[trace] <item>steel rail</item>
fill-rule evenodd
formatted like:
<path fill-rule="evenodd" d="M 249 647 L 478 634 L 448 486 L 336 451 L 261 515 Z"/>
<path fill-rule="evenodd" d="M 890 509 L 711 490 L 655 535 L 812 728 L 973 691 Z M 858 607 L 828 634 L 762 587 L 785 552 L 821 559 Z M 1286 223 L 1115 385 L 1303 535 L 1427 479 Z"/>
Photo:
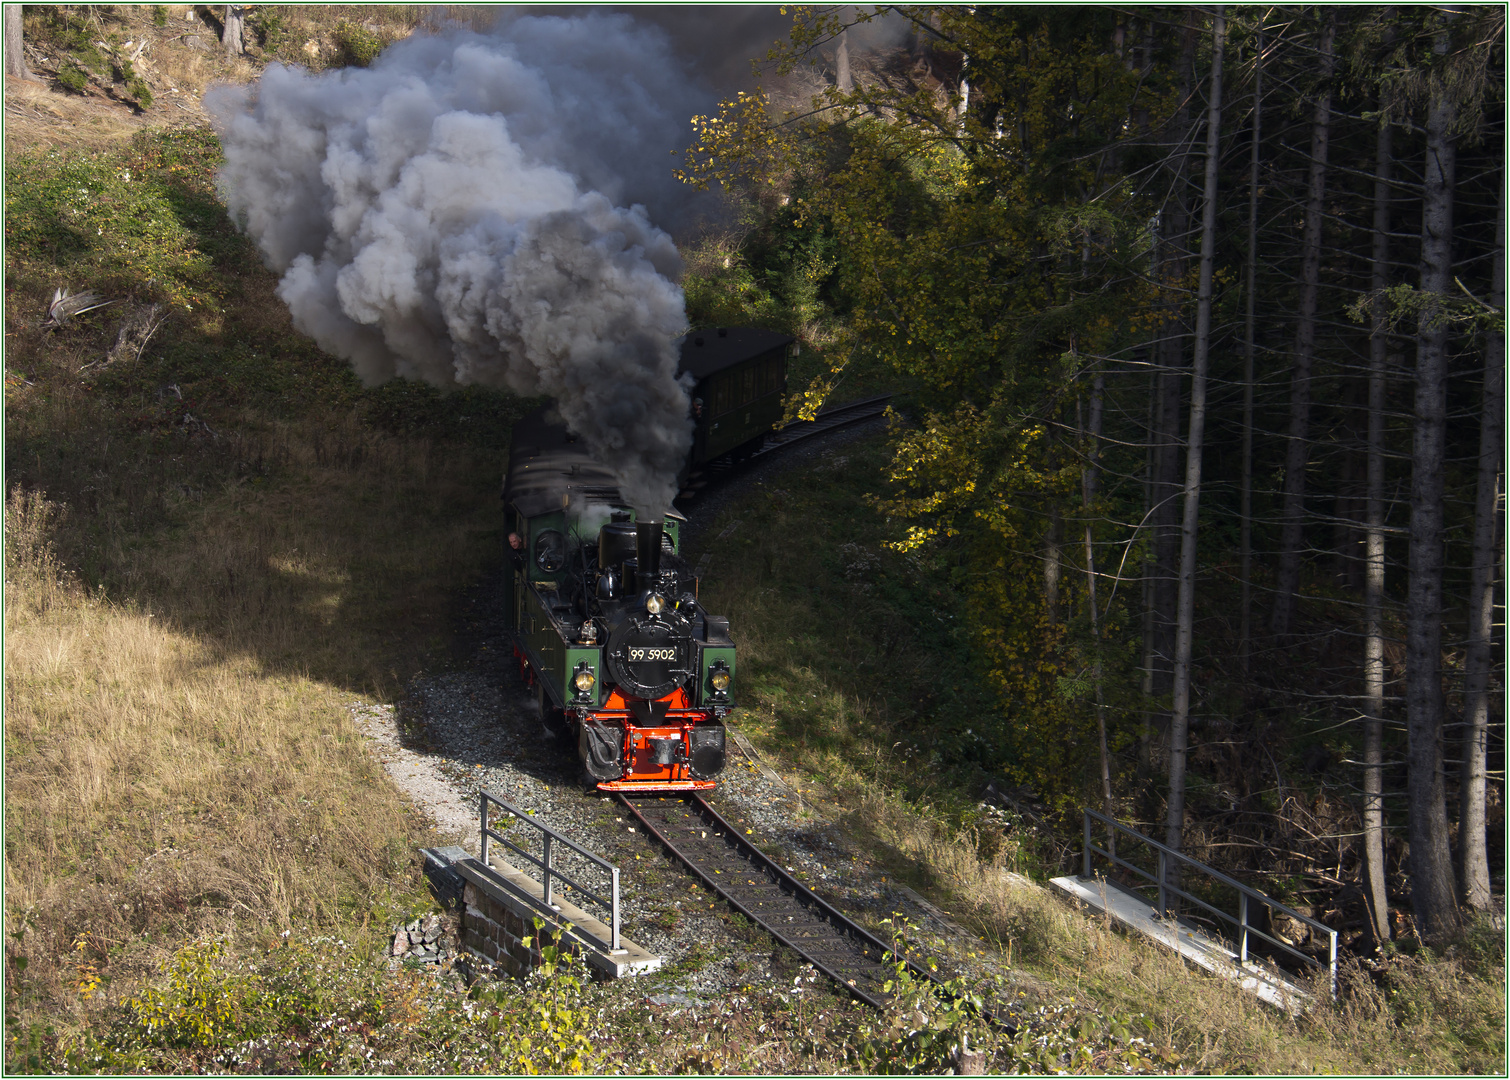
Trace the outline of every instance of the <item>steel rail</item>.
<path fill-rule="evenodd" d="M 911 960 L 897 956 L 892 946 L 846 916 L 770 859 L 701 797 L 693 793 L 632 801 L 620 793 L 620 801 L 651 836 L 720 898 L 862 1002 L 884 1010 L 893 994 L 885 984 L 896 979 L 899 962 L 917 979 L 939 985 L 940 979 Z M 987 1019 L 995 1019 L 989 1010 L 982 1010 Z"/>
<path fill-rule="evenodd" d="M 832 407 L 819 413 L 810 421 L 794 421 L 767 437 L 761 449 L 755 452 L 749 460 L 755 460 L 769 453 L 783 449 L 811 437 L 829 432 L 845 426 L 882 415 L 889 403 L 892 395 L 886 394 Z"/>

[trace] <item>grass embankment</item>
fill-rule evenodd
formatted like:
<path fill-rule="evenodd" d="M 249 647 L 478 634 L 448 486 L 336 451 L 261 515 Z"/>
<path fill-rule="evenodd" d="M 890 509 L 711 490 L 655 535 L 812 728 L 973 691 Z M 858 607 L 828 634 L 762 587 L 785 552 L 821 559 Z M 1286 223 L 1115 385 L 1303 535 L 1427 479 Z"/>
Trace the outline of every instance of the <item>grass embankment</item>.
<path fill-rule="evenodd" d="M 178 949 L 216 939 L 229 959 L 320 934 L 350 942 L 369 961 L 394 920 L 431 907 L 413 863 L 427 832 L 361 745 L 345 705 L 357 694 L 390 701 L 424 664 L 445 653 L 452 602 L 497 554 L 497 482 L 509 423 L 522 405 L 502 395 L 462 394 L 447 399 L 412 386 L 363 391 L 345 367 L 296 335 L 250 245 L 233 231 L 213 193 L 216 141 L 203 132 L 147 133 L 123 150 L 20 155 L 7 162 L 7 231 L 5 708 L 7 1065 L 14 1068 L 85 1067 L 87 1055 Z M 54 288 L 96 289 L 117 303 L 45 335 L 39 325 Z M 128 1022 L 115 1048 L 173 1043 Z M 291 1002 L 275 1023 L 296 1034 L 316 1023 Z M 146 1056 L 144 1068 L 196 1059 Z"/>
<path fill-rule="evenodd" d="M 1496 1072 L 1504 1063 L 1503 945 L 1499 933 L 1479 925 L 1445 956 L 1389 954 L 1377 972 L 1345 964 L 1341 998 L 1296 1020 L 1095 920 L 1073 913 L 1041 888 L 1025 887 L 1004 872 L 1013 870 L 1040 879 L 1058 870 L 1046 840 L 1027 823 L 990 817 L 976 803 L 993 756 L 971 736 L 989 728 L 990 705 L 973 671 L 970 639 L 949 586 L 949 566 L 886 550 L 893 531 L 868 498 L 881 491 L 887 456 L 882 438 L 870 438 L 822 455 L 814 466 L 775 476 L 704 528 L 713 557 L 705 599 L 714 609 L 735 613 L 744 700 L 735 720 L 760 748 L 807 781 L 802 787 L 891 874 L 932 896 L 999 950 L 1034 986 L 1050 1040 L 1075 1026 L 1084 1007 L 1114 1019 L 1145 1014 L 1153 1024 L 1147 1040 L 1174 1056 L 1149 1060 L 1155 1069 L 1280 1073 Z M 1098 1050 L 1089 1059 L 1071 1055 L 1070 1064 L 1116 1069 L 1120 1061 Z M 1059 1047 L 1095 1048 L 1095 1039 L 1071 1037 Z M 736 520 L 740 526 L 724 540 L 714 539 Z"/>
<path fill-rule="evenodd" d="M 397 1070 L 571 1068 L 583 1032 L 622 1056 L 579 1060 L 598 1069 L 816 1069 L 943 1066 L 944 1037 L 934 1043 L 797 996 L 725 1008 L 720 1019 L 672 1024 L 557 982 L 570 1018 L 553 1022 L 550 1045 L 517 1041 L 542 997 L 486 988 L 467 997 L 376 960 L 392 920 L 429 907 L 411 859 L 425 829 L 362 752 L 344 705 L 355 694 L 389 699 L 444 647 L 450 600 L 497 554 L 496 486 L 509 424 L 522 403 L 475 392 L 443 398 L 406 385 L 366 391 L 292 330 L 269 275 L 226 221 L 213 193 L 214 139 L 183 132 L 145 135 L 118 151 L 14 156 L 7 164 L 6 909 L 7 1068 Z M 1000 870 L 1042 873 L 1041 840 L 983 819 L 973 801 L 990 755 L 968 752 L 984 711 L 944 568 L 887 553 L 888 527 L 864 497 L 880 488 L 881 449 L 862 442 L 769 484 L 732 511 L 745 525 L 718 548 L 707 599 L 737 620 L 747 732 L 847 810 L 843 818 L 894 874 L 945 901 L 1038 981 L 1043 1023 L 995 1065 L 1170 1068 L 1156 1046 L 1210 1070 L 1488 1071 L 1503 1040 L 1494 963 L 1398 957 L 1378 983 L 1354 979 L 1344 1007 L 1293 1023 L 1012 883 Z M 54 288 L 94 288 L 121 302 L 45 336 L 38 327 Z M 1141 1011 L 1154 1018 L 1148 1042 L 1110 1030 Z M 1086 1000 L 1116 1022 L 1087 1021 Z M 163 319 L 142 347 L 139 328 Z"/>

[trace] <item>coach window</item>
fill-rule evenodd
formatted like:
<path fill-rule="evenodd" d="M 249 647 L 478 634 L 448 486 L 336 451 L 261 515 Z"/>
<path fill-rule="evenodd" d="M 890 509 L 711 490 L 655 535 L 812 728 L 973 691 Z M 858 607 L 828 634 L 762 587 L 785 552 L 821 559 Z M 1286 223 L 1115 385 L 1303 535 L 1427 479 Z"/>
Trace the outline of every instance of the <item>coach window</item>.
<path fill-rule="evenodd" d="M 782 358 L 779 353 L 775 353 L 768 357 L 764 364 L 764 383 L 763 392 L 767 394 L 779 391 L 782 371 Z"/>

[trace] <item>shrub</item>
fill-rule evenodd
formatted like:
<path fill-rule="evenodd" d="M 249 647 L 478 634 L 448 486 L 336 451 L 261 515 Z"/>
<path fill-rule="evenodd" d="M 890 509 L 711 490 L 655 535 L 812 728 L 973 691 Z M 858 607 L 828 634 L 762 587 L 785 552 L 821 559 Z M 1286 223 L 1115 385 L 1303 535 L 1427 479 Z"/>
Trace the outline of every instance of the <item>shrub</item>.
<path fill-rule="evenodd" d="M 153 96 L 147 84 L 134 69 L 130 60 L 122 60 L 115 66 L 115 78 L 125 85 L 126 92 L 140 109 L 144 110 L 150 107 L 153 101 Z"/>
<path fill-rule="evenodd" d="M 269 52 L 276 52 L 285 42 L 289 33 L 290 22 L 287 16 L 279 12 L 275 8 L 263 6 L 248 18 L 248 25 L 256 35 L 259 44 Z"/>
<path fill-rule="evenodd" d="M 167 968 L 167 986 L 146 988 L 127 1003 L 132 1025 L 149 1044 L 172 1046 L 211 1047 L 225 1041 L 243 1015 L 238 999 L 242 996 L 240 981 L 225 972 L 221 965 L 224 949 L 220 941 L 187 946 L 179 951 Z"/>
<path fill-rule="evenodd" d="M 67 89 L 82 94 L 88 84 L 88 74 L 75 63 L 70 60 L 62 64 L 57 73 L 58 82 Z"/>
<path fill-rule="evenodd" d="M 339 51 L 340 65 L 367 67 L 377 58 L 386 44 L 382 38 L 358 24 L 343 20 L 337 26 L 334 32 L 335 41 Z"/>

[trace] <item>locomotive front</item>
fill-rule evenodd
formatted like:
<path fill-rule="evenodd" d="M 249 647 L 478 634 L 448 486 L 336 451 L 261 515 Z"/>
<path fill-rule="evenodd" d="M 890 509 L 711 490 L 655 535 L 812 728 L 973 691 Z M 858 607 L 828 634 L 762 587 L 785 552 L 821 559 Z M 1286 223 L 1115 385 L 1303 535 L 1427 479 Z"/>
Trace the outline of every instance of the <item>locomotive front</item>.
<path fill-rule="evenodd" d="M 536 686 L 546 718 L 572 733 L 588 782 L 599 790 L 674 791 L 711 788 L 726 759 L 723 717 L 731 710 L 736 658 L 726 619 L 707 613 L 697 601 L 698 581 L 680 554 L 681 516 L 670 510 L 662 520 L 640 520 L 619 502 L 611 478 L 585 456 L 566 432 L 539 413 L 517 424 L 505 496 L 518 544 L 511 584 L 515 650 L 527 680 Z"/>

